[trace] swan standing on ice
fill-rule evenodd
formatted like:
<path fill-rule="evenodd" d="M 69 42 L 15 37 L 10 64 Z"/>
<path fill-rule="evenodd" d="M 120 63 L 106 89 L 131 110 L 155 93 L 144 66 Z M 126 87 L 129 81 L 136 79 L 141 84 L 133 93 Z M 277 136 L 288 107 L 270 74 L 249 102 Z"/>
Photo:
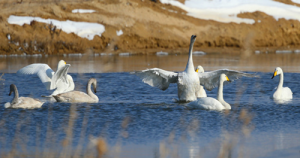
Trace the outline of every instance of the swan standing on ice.
<path fill-rule="evenodd" d="M 14 97 L 11 103 L 9 103 L 9 102 L 5 104 L 5 108 L 29 108 L 27 109 L 39 108 L 45 103 L 38 100 L 28 97 L 19 97 L 19 94 L 17 88 L 14 84 L 11 84 L 10 87 L 10 91 L 9 95 L 10 97 L 11 93 L 14 93 Z"/>
<path fill-rule="evenodd" d="M 191 102 L 187 105 L 187 108 L 190 109 L 196 109 L 194 108 L 201 109 L 214 110 L 218 110 L 231 109 L 231 105 L 224 101 L 223 96 L 223 83 L 224 81 L 228 81 L 231 82 L 228 77 L 224 74 L 221 74 L 219 78 L 219 84 L 217 96 L 217 99 L 211 98 L 213 97 L 208 97 L 198 98 L 198 100 Z"/>
<path fill-rule="evenodd" d="M 82 92 L 78 91 L 72 91 L 64 93 L 59 94 L 57 95 L 53 95 L 57 102 L 63 102 L 80 103 L 85 103 L 83 102 L 90 103 L 94 103 L 99 101 L 98 97 L 91 91 L 91 85 L 93 85 L 94 91 L 96 94 L 97 81 L 95 78 L 91 78 L 88 82 L 86 89 L 87 93 Z"/>
<path fill-rule="evenodd" d="M 277 88 L 275 88 L 275 91 L 271 97 L 274 99 L 279 100 L 288 100 L 293 98 L 293 94 L 290 88 L 288 87 L 283 87 L 283 83 L 284 77 L 282 69 L 280 67 L 276 67 L 273 75 L 272 78 L 272 80 L 275 76 L 280 75 L 280 78 L 279 83 Z"/>
<path fill-rule="evenodd" d="M 162 90 L 166 90 L 169 86 L 170 83 L 177 83 L 179 101 L 185 101 L 183 102 L 193 101 L 197 99 L 197 97 L 201 97 L 200 92 L 200 84 L 204 86 L 207 90 L 211 90 L 218 85 L 218 79 L 221 73 L 226 73 L 224 74 L 230 73 L 233 77 L 237 78 L 240 76 L 255 77 L 255 75 L 243 73 L 238 72 L 229 70 L 218 70 L 210 72 L 198 73 L 195 70 L 193 62 L 192 53 L 193 45 L 197 36 L 193 35 L 192 34 L 191 38 L 189 50 L 189 56 L 188 61 L 186 67 L 184 71 L 180 73 L 163 70 L 158 68 L 154 68 L 141 71 L 131 72 L 140 77 L 144 83 L 146 83 L 153 87 L 157 87 Z"/>
<path fill-rule="evenodd" d="M 70 91 L 74 90 L 75 86 L 73 80 L 71 76 L 67 74 L 70 64 L 66 64 L 65 60 L 60 60 L 57 67 L 57 71 L 55 72 L 46 64 L 42 64 L 38 63 L 29 65 L 19 70 L 18 70 L 17 74 L 20 75 L 37 75 L 43 83 L 47 89 L 48 90 L 52 90 L 56 88 L 56 90 L 50 96 L 55 95 L 61 93 Z"/>

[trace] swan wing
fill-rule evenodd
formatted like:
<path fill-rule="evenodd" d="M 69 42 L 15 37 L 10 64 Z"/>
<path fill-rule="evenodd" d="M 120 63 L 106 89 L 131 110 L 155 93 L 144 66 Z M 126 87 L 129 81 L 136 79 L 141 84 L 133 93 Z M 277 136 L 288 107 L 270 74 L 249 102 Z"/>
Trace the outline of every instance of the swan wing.
<path fill-rule="evenodd" d="M 219 85 L 219 78 L 222 73 L 226 74 L 227 77 L 232 81 L 233 81 L 242 77 L 258 77 L 257 75 L 253 74 L 246 73 L 239 71 L 224 69 L 219 69 L 221 70 L 217 70 L 208 72 L 198 73 L 199 78 L 200 80 L 200 84 L 206 88 L 207 90 L 211 91 L 211 90 Z M 229 82 L 224 82 L 225 84 Z"/>
<path fill-rule="evenodd" d="M 158 68 L 151 68 L 153 69 L 149 69 L 141 71 L 132 72 L 131 74 L 134 74 L 140 77 L 144 83 L 146 83 L 153 87 L 156 87 L 162 90 L 166 90 L 169 86 L 170 83 L 177 83 L 178 77 L 178 73 L 170 71 L 163 70 Z"/>
<path fill-rule="evenodd" d="M 54 73 L 54 71 L 46 64 L 42 64 L 36 63 L 38 64 L 32 64 L 24 67 L 17 71 L 17 74 L 20 75 L 37 75 L 40 79 L 47 89 L 47 90 L 51 90 L 51 83 L 52 77 Z"/>
<path fill-rule="evenodd" d="M 63 85 L 67 85 L 65 86 L 67 87 L 69 83 L 67 77 L 68 70 L 70 66 L 70 64 L 67 64 L 57 70 L 54 74 L 51 81 L 51 87 L 49 87 L 53 89 L 57 87 L 57 84 L 60 79 L 61 81 L 63 84 Z"/>

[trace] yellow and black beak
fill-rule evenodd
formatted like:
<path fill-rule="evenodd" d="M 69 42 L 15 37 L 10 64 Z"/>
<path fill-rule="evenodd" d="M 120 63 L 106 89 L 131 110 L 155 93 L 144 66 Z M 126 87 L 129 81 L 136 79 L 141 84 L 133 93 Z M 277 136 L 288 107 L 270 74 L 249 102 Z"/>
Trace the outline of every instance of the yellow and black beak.
<path fill-rule="evenodd" d="M 199 71 L 198 67 L 195 71 L 198 73 Z"/>
<path fill-rule="evenodd" d="M 226 75 L 226 79 L 228 82 L 232 82 L 231 81 Z"/>
<path fill-rule="evenodd" d="M 271 79 L 273 79 L 276 75 L 277 77 L 277 71 L 275 71 Z"/>

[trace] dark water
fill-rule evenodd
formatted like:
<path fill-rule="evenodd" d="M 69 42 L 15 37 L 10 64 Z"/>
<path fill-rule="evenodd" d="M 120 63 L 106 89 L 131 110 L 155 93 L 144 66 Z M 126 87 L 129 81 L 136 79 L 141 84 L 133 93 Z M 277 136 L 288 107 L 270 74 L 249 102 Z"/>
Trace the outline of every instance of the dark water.
<path fill-rule="evenodd" d="M 13 148 L 20 148 L 25 145 L 26 151 L 49 150 L 60 151 L 63 146 L 62 141 L 69 137 L 72 142 L 70 146 L 74 148 L 81 144 L 87 151 L 91 146 L 90 137 L 104 137 L 111 148 L 109 155 L 114 155 L 113 148 L 119 145 L 121 149 L 119 157 L 154 157 L 163 153 L 163 145 L 170 154 L 176 153 L 181 157 L 195 157 L 200 156 L 214 157 L 218 156 L 228 143 L 232 145 L 231 154 L 235 158 L 242 153 L 246 157 L 281 157 L 288 154 L 292 157 L 298 157 L 300 149 L 300 105 L 300 96 L 297 92 L 300 88 L 298 83 L 299 73 L 285 73 L 285 81 L 284 86 L 290 87 L 294 93 L 294 100 L 284 104 L 278 104 L 269 98 L 273 89 L 278 84 L 279 78 L 271 79 L 272 73 L 258 73 L 261 78 L 242 78 L 224 87 L 224 99 L 232 105 L 232 110 L 225 112 L 198 110 L 185 110 L 184 104 L 173 101 L 177 98 L 177 88 L 175 84 L 171 85 L 165 92 L 145 84 L 137 77 L 128 73 L 101 73 L 71 74 L 76 85 L 76 90 L 84 91 L 88 79 L 92 77 L 96 78 L 98 82 L 98 90 L 97 95 L 100 99 L 99 103 L 87 104 L 78 104 L 58 103 L 49 101 L 39 96 L 51 94 L 51 90 L 47 92 L 38 77 L 20 77 L 13 73 L 2 76 L 6 80 L 0 82 L 0 104 L 3 105 L 13 99 L 9 94 L 9 85 L 13 83 L 17 85 L 20 96 L 29 96 L 46 101 L 42 108 L 33 110 L 15 109 L 6 109 L 0 105 L 0 119 L 1 126 L 0 131 L 1 143 L 0 149 L 5 152 Z M 245 125 L 240 118 L 241 109 L 246 109 L 251 117 L 250 123 Z M 216 97 L 216 88 L 212 91 L 207 96 Z M 128 121 L 127 127 L 122 127 L 122 121 Z M 245 129 L 249 130 L 248 134 L 243 133 Z"/>

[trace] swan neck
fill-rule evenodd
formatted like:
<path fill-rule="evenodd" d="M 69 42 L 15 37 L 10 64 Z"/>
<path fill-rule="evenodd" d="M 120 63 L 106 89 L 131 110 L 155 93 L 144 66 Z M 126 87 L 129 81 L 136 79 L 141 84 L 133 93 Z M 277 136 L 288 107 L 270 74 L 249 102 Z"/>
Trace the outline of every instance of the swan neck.
<path fill-rule="evenodd" d="M 98 98 L 92 91 L 91 89 L 92 83 L 94 87 L 95 85 L 94 81 L 95 82 L 96 81 L 90 80 L 89 81 L 86 88 L 87 94 L 92 98 L 96 100 L 98 100 Z"/>
<path fill-rule="evenodd" d="M 193 49 L 194 41 L 191 40 L 191 42 L 189 48 L 189 56 L 185 71 L 189 71 L 187 72 L 191 71 L 195 71 L 194 65 L 193 62 L 192 53 Z"/>
<path fill-rule="evenodd" d="M 223 96 L 223 82 L 220 81 L 218 89 L 217 98 L 217 100 L 221 102 L 224 101 Z"/>
<path fill-rule="evenodd" d="M 283 87 L 283 82 L 284 78 L 283 71 L 280 75 L 280 81 L 279 79 L 278 89 Z"/>
<path fill-rule="evenodd" d="M 14 95 L 14 99 L 13 97 L 12 103 L 17 103 L 19 96 L 19 94 L 16 86 L 14 86 L 13 89 Z"/>

